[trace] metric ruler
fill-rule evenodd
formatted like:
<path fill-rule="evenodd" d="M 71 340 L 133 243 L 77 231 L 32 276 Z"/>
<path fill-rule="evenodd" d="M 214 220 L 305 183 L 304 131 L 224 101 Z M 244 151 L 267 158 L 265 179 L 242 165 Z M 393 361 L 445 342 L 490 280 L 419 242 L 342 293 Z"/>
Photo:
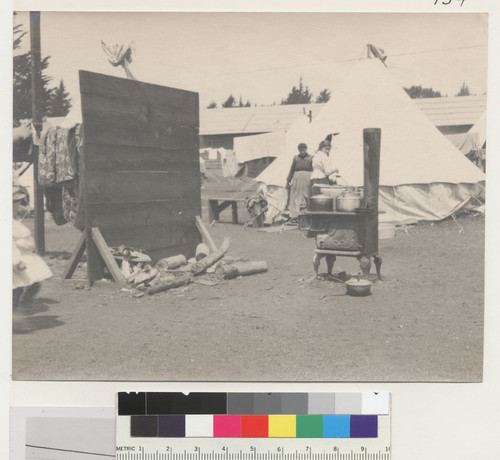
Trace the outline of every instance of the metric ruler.
<path fill-rule="evenodd" d="M 118 399 L 118 413 L 116 419 L 116 460 L 391 460 L 391 431 L 388 394 L 358 394 L 351 393 L 330 395 L 306 394 L 191 394 L 187 396 L 171 393 L 120 393 Z M 330 415 L 313 415 L 327 411 L 328 407 L 315 410 L 315 402 L 327 403 L 330 399 L 334 401 Z M 260 430 L 259 426 L 253 424 L 252 418 L 266 422 L 264 434 L 252 436 L 252 430 Z M 351 404 L 354 414 L 346 413 L 346 403 Z M 268 407 L 270 415 L 258 415 Z M 233 415 L 236 411 L 252 415 Z M 245 403 L 249 399 L 255 403 L 249 406 Z M 204 404 L 199 403 L 200 396 L 206 400 Z M 237 423 L 237 432 L 231 432 Z M 365 402 L 356 406 L 356 401 Z M 262 399 L 266 404 L 261 407 Z M 301 401 L 307 402 L 301 406 Z"/>
<path fill-rule="evenodd" d="M 167 440 L 155 439 L 153 443 L 146 439 L 125 444 L 117 444 L 116 459 L 121 460 L 391 460 L 390 436 L 386 436 L 382 432 L 382 437 L 375 440 L 355 439 L 294 439 L 218 439 L 201 439 Z"/>

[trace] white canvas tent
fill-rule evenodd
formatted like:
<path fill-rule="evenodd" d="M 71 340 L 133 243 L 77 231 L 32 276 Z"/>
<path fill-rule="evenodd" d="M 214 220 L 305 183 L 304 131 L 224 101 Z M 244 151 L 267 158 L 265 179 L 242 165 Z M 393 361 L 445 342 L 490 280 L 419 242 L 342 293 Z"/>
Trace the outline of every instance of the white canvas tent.
<path fill-rule="evenodd" d="M 483 148 L 486 141 L 486 112 L 484 112 L 477 122 L 472 126 L 468 132 L 464 133 L 447 135 L 447 139 L 458 149 L 465 155 L 469 154 L 471 151 Z"/>
<path fill-rule="evenodd" d="M 363 144 L 362 133 L 364 128 L 381 128 L 380 210 L 385 211 L 380 220 L 399 222 L 409 219 L 426 220 L 441 220 L 467 204 L 475 204 L 473 197 L 481 194 L 484 189 L 485 175 L 451 144 L 445 138 L 413 102 L 379 60 L 371 59 L 358 61 L 340 86 L 332 91 L 333 97 L 311 124 L 301 118 L 292 124 L 286 132 L 282 132 L 282 140 L 275 143 L 277 159 L 257 177 L 268 199 L 270 209 L 266 221 L 270 222 L 286 207 L 287 195 L 285 184 L 292 158 L 296 153 L 298 143 L 305 142 L 312 154 L 319 142 L 332 132 L 341 133 L 334 137 L 334 145 L 331 153 L 344 181 L 350 185 L 363 186 Z M 253 136 L 258 143 L 258 136 Z"/>
<path fill-rule="evenodd" d="M 471 144 L 473 145 L 472 149 L 478 149 L 483 148 L 486 141 L 487 129 L 486 110 L 483 114 L 470 130 L 469 129 L 468 135 L 471 139 Z"/>
<path fill-rule="evenodd" d="M 266 157 L 275 157 L 286 147 L 284 133 L 285 131 L 281 130 L 279 131 L 271 132 L 258 135 L 241 137 L 234 139 L 234 151 L 238 164 L 242 164 L 247 162 L 252 161 Z"/>

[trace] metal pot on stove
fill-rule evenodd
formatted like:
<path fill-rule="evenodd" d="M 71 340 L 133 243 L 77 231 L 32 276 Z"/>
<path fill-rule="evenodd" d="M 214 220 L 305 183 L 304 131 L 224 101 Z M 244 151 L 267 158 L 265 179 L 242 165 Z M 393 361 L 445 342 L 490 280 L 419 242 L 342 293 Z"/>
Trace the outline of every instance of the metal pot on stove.
<path fill-rule="evenodd" d="M 361 193 L 357 192 L 348 192 L 338 197 L 336 201 L 336 211 L 352 212 L 361 207 L 362 199 Z"/>
<path fill-rule="evenodd" d="M 334 199 L 330 197 L 323 195 L 315 195 L 310 197 L 305 197 L 309 211 L 316 212 L 332 212 L 334 207 Z"/>

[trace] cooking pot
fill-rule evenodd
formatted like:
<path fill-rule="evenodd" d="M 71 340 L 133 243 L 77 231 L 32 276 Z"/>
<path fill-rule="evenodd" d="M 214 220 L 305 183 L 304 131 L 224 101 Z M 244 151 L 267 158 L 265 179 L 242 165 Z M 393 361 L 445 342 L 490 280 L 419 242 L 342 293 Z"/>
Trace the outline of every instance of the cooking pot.
<path fill-rule="evenodd" d="M 371 287 L 372 283 L 370 281 L 362 279 L 351 279 L 345 282 L 347 294 L 351 296 L 366 296 L 370 294 Z"/>
<path fill-rule="evenodd" d="M 362 194 L 361 192 L 351 191 L 353 192 L 346 191 L 346 192 L 342 194 L 342 196 L 354 198 L 358 198 L 362 196 Z"/>
<path fill-rule="evenodd" d="M 320 212 L 333 212 L 333 198 L 323 195 L 316 195 L 309 198 L 305 196 L 307 205 L 309 211 Z"/>
<path fill-rule="evenodd" d="M 347 188 L 346 186 L 338 185 L 320 185 L 317 187 L 321 190 L 321 195 L 325 196 L 330 197 L 333 199 L 333 211 L 336 211 L 336 198 L 346 192 Z"/>
<path fill-rule="evenodd" d="M 358 208 L 360 208 L 361 204 L 361 196 L 338 196 L 336 203 L 336 211 L 344 211 L 351 212 Z"/>
<path fill-rule="evenodd" d="M 334 185 L 315 185 L 321 190 L 321 194 L 328 197 L 335 198 L 339 196 L 344 193 L 347 189 L 347 187 L 346 186 Z"/>

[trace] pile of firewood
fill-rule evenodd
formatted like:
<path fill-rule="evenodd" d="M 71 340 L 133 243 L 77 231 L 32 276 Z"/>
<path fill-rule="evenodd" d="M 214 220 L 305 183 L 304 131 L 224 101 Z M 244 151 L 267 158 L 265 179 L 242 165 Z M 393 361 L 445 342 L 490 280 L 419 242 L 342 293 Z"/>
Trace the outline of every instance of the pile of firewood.
<path fill-rule="evenodd" d="M 212 279 L 221 280 L 227 280 L 242 276 L 268 271 L 268 264 L 264 261 L 243 261 L 226 255 L 230 245 L 230 238 L 226 237 L 218 249 L 216 246 L 200 218 L 197 217 L 196 225 L 207 244 L 201 243 L 197 246 L 195 258 L 187 259 L 183 254 L 161 259 L 153 266 L 150 257 L 140 251 L 123 246 L 112 249 L 112 253 L 125 278 L 127 284 L 133 292 L 144 293 L 151 295 L 195 282 L 207 286 L 218 284 Z"/>

